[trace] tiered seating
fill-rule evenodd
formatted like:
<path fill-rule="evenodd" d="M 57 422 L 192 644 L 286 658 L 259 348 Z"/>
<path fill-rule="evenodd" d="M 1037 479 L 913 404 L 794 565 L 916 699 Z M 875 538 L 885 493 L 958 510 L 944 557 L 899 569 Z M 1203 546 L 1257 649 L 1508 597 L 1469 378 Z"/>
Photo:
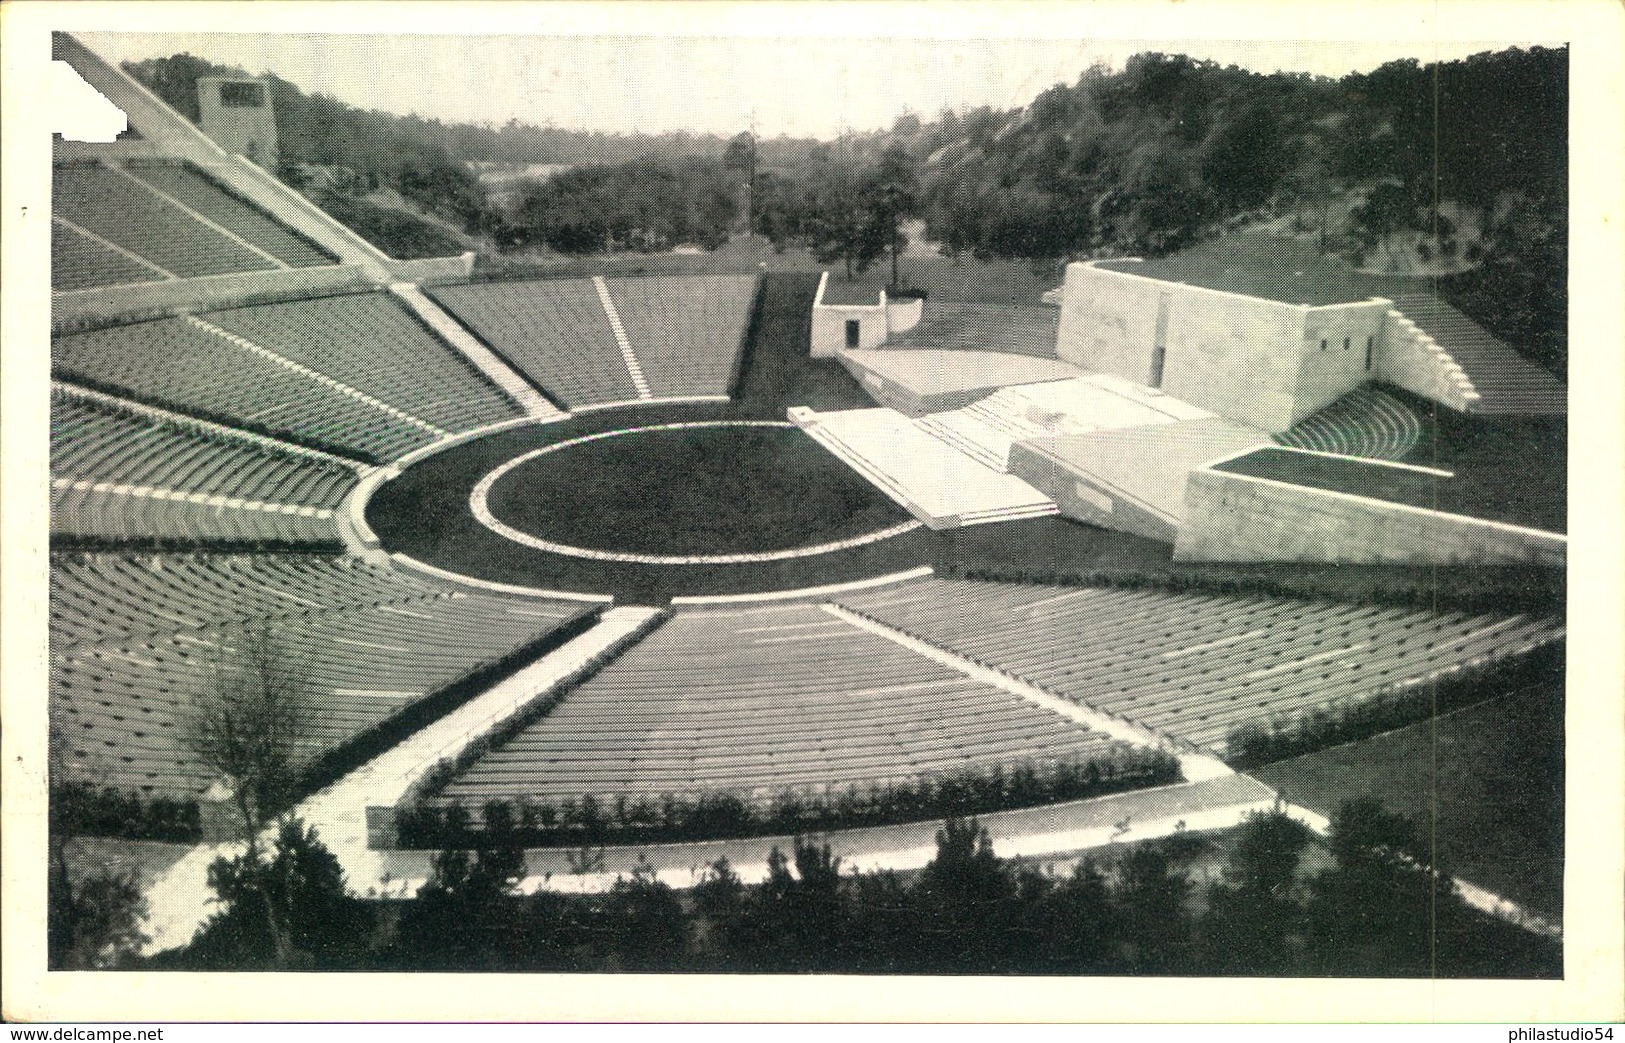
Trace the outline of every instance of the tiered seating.
<path fill-rule="evenodd" d="M 132 164 L 125 167 L 129 173 L 197 213 L 270 254 L 291 267 L 309 267 L 334 263 L 333 257 L 191 167 L 178 164 Z"/>
<path fill-rule="evenodd" d="M 274 269 L 278 265 L 201 222 L 185 210 L 166 201 L 121 173 L 94 164 L 55 167 L 53 181 L 53 213 L 146 259 L 168 273 L 184 278 L 233 272 Z"/>
<path fill-rule="evenodd" d="M 94 386 L 115 388 L 136 398 L 207 416 L 223 418 L 363 456 L 391 459 L 434 439 L 436 435 L 213 334 L 178 317 L 52 338 L 53 372 Z"/>
<path fill-rule="evenodd" d="M 102 286 L 158 281 L 166 278 L 162 273 L 121 254 L 59 222 L 53 222 L 51 243 L 52 289 L 60 291 L 70 291 Z"/>
<path fill-rule="evenodd" d="M 655 397 L 727 395 L 756 292 L 756 281 L 753 277 L 725 276 L 608 278 L 607 287 L 634 353 Z"/>
<path fill-rule="evenodd" d="M 436 287 L 430 294 L 529 379 L 569 408 L 597 403 L 638 399 L 639 395 L 592 281 L 573 279 Z"/>
<path fill-rule="evenodd" d="M 315 711 L 305 751 L 312 754 L 337 745 L 476 668 L 548 633 L 579 612 L 571 605 L 444 591 L 353 559 L 328 560 L 290 556 L 93 556 L 57 559 L 51 573 L 51 701 L 66 729 L 68 769 L 76 778 L 153 795 L 197 796 L 214 781 L 196 762 L 182 738 L 187 710 L 207 688 L 213 671 L 233 662 L 225 625 L 265 623 L 286 666 L 307 680 Z"/>
<path fill-rule="evenodd" d="M 201 318 L 448 430 L 463 430 L 520 416 L 517 407 L 387 294 L 375 293 L 294 301 L 207 313 Z"/>
<path fill-rule="evenodd" d="M 331 515 L 357 480 L 354 470 L 339 464 L 283 452 L 245 440 L 216 436 L 119 411 L 96 403 L 59 395 L 52 401 L 51 462 L 53 481 L 53 532 L 127 538 L 199 538 L 220 540 L 289 539 L 298 540 L 337 539 Z"/>
<path fill-rule="evenodd" d="M 912 329 L 888 337 L 887 347 L 905 347 L 988 350 L 1024 354 L 1048 358 L 1055 358 L 1059 321 L 1059 308 L 1033 305 L 999 305 L 951 303 L 927 300 L 923 307 L 921 321 Z"/>
<path fill-rule="evenodd" d="M 998 668 L 1064 696 L 1222 754 L 1228 732 L 1238 724 L 1288 718 L 1302 711 L 1369 697 L 1383 687 L 1420 680 L 1444 670 L 1517 654 L 1562 636 L 1559 622 L 1516 616 L 1473 616 L 1261 598 L 1235 598 L 1087 588 L 1065 589 L 932 579 L 897 589 L 844 596 L 841 603 L 927 641 Z"/>
<path fill-rule="evenodd" d="M 552 711 L 456 778 L 439 798 L 476 806 L 495 797 L 559 800 L 583 796 L 651 796 L 726 791 L 760 799 L 787 788 L 836 789 L 976 766 L 1110 757 L 1126 747 L 1027 700 L 962 675 L 807 605 L 735 611 L 682 612 L 573 691 Z"/>
<path fill-rule="evenodd" d="M 1275 439 L 1280 444 L 1294 448 L 1387 460 L 1403 460 L 1415 447 L 1422 433 L 1421 421 L 1411 409 L 1395 398 L 1373 387 L 1366 386 L 1355 390 L 1301 421 Z"/>

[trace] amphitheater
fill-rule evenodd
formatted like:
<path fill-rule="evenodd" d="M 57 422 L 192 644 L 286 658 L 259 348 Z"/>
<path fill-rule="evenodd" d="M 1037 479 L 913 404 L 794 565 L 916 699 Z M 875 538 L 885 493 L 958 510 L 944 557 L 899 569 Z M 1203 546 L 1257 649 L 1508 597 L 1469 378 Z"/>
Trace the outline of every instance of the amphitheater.
<path fill-rule="evenodd" d="M 399 812 L 500 800 L 541 805 L 852 794 L 958 774 L 1086 772 L 1121 780 L 1117 793 L 985 816 L 1001 853 L 1042 854 L 1237 822 L 1278 795 L 1225 763 L 1236 728 L 1371 699 L 1563 641 L 1561 618 L 1375 607 L 1286 598 L 977 580 L 976 567 L 1130 555 L 1154 561 L 1237 561 L 1238 504 L 1259 503 L 1254 560 L 1424 563 L 1443 546 L 1454 560 L 1561 564 L 1564 536 L 1539 503 L 1512 517 L 1440 506 L 1440 469 L 1402 461 L 1420 437 L 1416 409 L 1362 377 L 1276 426 L 1180 390 L 1177 350 L 1167 344 L 1167 381 L 1103 363 L 1079 346 L 1080 296 L 1107 268 L 1069 270 L 1061 308 L 1033 306 L 1021 321 L 933 303 L 897 312 L 879 347 L 821 346 L 821 321 L 854 322 L 808 275 L 592 276 L 489 283 L 471 279 L 472 256 L 395 261 L 214 140 L 71 38 L 59 35 L 56 54 L 128 114 L 136 133 L 104 146 L 58 141 L 52 217 L 50 704 L 63 735 L 65 776 L 122 792 L 218 807 L 223 791 L 182 740 L 186 712 L 242 629 L 265 628 L 304 672 L 321 708 L 303 755 L 330 770 L 299 805 L 361 894 L 408 894 L 428 873 L 430 853 L 402 846 Z M 1370 321 L 1406 327 L 1414 390 L 1470 412 L 1560 412 L 1556 392 L 1437 307 L 1381 301 Z M 719 850 L 759 875 L 772 838 L 607 851 L 597 871 L 567 871 L 565 845 L 531 851 L 529 886 L 603 887 L 640 856 L 680 887 Z M 150 891 L 152 949 L 184 945 L 207 912 L 206 865 L 230 843 L 213 836 L 158 876 Z M 930 856 L 930 822 L 853 830 L 834 839 L 850 865 L 917 866 Z"/>

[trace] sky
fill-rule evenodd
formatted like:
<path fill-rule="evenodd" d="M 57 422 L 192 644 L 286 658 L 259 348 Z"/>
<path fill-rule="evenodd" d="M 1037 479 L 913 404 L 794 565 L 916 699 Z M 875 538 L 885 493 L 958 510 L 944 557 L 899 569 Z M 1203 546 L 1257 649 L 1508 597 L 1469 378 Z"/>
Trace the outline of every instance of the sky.
<path fill-rule="evenodd" d="M 1119 69 L 1130 55 L 1148 50 L 1178 52 L 1265 72 L 1284 70 L 1334 76 L 1371 69 L 1394 58 L 1448 59 L 1507 46 L 1507 42 L 1314 42 L 1043 39 L 879 39 L 832 36 L 758 37 L 356 35 L 79 32 L 80 39 L 110 61 L 139 60 L 183 52 L 254 73 L 272 71 L 309 92 L 322 92 L 359 107 L 459 122 L 520 122 L 597 131 L 658 133 L 679 130 L 728 135 L 750 128 L 761 134 L 831 138 L 845 131 L 887 127 L 906 110 L 929 119 L 944 108 L 1019 107 L 1054 83 L 1072 83 L 1093 63 Z"/>

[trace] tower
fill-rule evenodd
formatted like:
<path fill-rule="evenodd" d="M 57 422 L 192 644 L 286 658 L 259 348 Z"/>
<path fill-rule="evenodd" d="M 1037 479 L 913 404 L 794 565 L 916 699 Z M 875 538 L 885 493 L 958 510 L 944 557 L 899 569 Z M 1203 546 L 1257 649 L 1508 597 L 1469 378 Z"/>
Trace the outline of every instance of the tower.
<path fill-rule="evenodd" d="M 197 82 L 201 127 L 206 134 L 228 152 L 241 154 L 263 167 L 274 169 L 277 157 L 277 129 L 268 80 L 231 77 L 200 77 Z"/>

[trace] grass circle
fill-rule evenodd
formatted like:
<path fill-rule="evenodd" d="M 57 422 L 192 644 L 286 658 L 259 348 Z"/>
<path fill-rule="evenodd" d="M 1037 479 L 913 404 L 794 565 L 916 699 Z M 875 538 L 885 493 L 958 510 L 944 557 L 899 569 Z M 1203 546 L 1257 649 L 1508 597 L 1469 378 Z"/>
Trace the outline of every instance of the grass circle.
<path fill-rule="evenodd" d="M 708 421 L 691 424 L 670 424 L 604 432 L 547 446 L 510 461 L 487 475 L 473 493 L 474 512 L 487 511 L 498 530 L 584 553 L 720 561 L 729 557 L 813 551 L 891 530 L 911 522 L 907 514 L 799 429 L 781 422 Z"/>

